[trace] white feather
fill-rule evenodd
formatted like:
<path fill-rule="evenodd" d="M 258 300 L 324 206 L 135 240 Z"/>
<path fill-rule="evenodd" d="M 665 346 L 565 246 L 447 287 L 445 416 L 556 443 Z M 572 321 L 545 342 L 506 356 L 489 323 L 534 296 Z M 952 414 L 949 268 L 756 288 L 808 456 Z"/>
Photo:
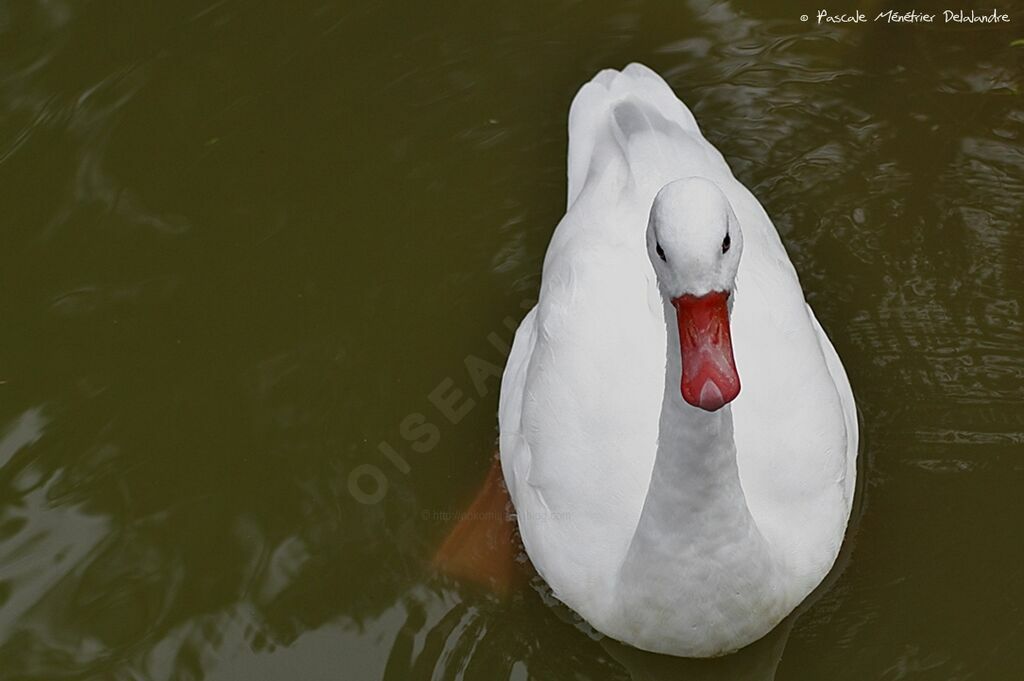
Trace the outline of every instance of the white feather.
<path fill-rule="evenodd" d="M 556 596 L 605 633 L 642 648 L 679 655 L 714 655 L 738 648 L 766 632 L 820 582 L 835 560 L 849 515 L 854 486 L 857 426 L 853 396 L 840 360 L 804 300 L 800 284 L 773 225 L 756 199 L 735 179 L 720 154 L 703 137 L 691 113 L 656 73 L 635 63 L 620 72 L 604 70 L 578 92 L 569 115 L 568 210 L 553 234 L 545 260 L 539 302 L 520 325 L 503 379 L 499 412 L 501 462 L 528 555 Z M 721 188 L 741 227 L 745 243 L 736 278 L 732 320 L 733 347 L 743 390 L 731 406 L 739 478 L 749 513 L 778 563 L 778 574 L 764 579 L 779 603 L 756 611 L 741 613 L 700 610 L 698 602 L 715 603 L 722 590 L 740 588 L 725 563 L 714 581 L 699 576 L 718 559 L 707 542 L 730 533 L 724 519 L 665 538 L 664 547 L 692 547 L 696 559 L 680 555 L 676 561 L 651 556 L 651 575 L 623 570 L 652 482 L 666 374 L 666 331 L 657 281 L 644 241 L 653 198 L 666 183 L 684 177 L 706 178 Z M 728 560 L 742 559 L 746 548 L 737 544 Z M 654 601 L 663 607 L 624 607 Z M 666 590 L 667 576 L 679 587 Z"/>

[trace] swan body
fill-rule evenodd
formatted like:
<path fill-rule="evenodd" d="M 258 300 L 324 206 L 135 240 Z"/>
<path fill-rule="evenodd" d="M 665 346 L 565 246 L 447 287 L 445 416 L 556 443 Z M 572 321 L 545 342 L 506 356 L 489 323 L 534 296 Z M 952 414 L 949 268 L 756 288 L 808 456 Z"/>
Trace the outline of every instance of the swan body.
<path fill-rule="evenodd" d="M 733 176 L 722 156 L 702 135 L 692 114 L 655 72 L 634 63 L 622 71 L 604 70 L 578 92 L 569 113 L 568 209 L 554 232 L 545 258 L 539 300 L 519 326 L 502 381 L 499 412 L 501 466 L 526 552 L 555 595 L 602 633 L 645 650 L 687 657 L 715 656 L 731 652 L 765 635 L 819 584 L 836 559 L 852 507 L 858 433 L 853 395 L 840 360 L 808 305 L 782 243 L 760 203 Z M 682 300 L 708 300 L 719 295 L 721 324 L 695 347 L 684 322 Z M 718 345 L 723 327 L 732 349 Z"/>

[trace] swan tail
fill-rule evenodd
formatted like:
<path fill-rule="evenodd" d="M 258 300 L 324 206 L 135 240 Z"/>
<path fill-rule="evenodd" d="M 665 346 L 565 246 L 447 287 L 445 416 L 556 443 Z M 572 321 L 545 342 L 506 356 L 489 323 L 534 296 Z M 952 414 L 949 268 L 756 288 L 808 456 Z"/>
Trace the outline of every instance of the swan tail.
<path fill-rule="evenodd" d="M 476 583 L 490 589 L 500 596 L 505 596 L 515 587 L 525 581 L 525 576 L 517 558 L 521 552 L 517 541 L 511 501 L 503 477 L 499 458 L 495 454 L 486 478 L 470 506 L 463 512 L 434 556 L 433 563 L 435 568 L 456 579 Z"/>
<path fill-rule="evenodd" d="M 569 114 L 568 181 L 568 205 L 571 206 L 581 191 L 591 170 L 597 148 L 608 142 L 614 142 L 619 148 L 623 147 L 625 139 L 639 130 L 648 129 L 669 133 L 673 129 L 686 132 L 700 132 L 696 121 L 689 109 L 678 99 L 669 86 L 656 72 L 641 64 L 633 63 L 621 71 L 606 69 L 600 72 L 580 89 L 572 103 Z"/>

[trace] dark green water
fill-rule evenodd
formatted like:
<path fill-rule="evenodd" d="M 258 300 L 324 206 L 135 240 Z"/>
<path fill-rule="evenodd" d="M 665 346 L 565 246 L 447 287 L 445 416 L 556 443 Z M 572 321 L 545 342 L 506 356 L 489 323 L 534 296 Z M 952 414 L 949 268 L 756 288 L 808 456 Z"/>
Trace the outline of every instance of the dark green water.
<path fill-rule="evenodd" d="M 38 1 L 0 3 L 0 679 L 113 679 L 391 679 L 1017 679 L 1023 676 L 1024 484 L 1024 46 L 1024 12 L 1008 3 L 1009 26 L 817 26 L 797 19 L 812 3 L 665 2 L 427 3 Z M 666 77 L 775 220 L 813 305 L 845 362 L 863 415 L 862 509 L 837 573 L 815 601 L 759 645 L 732 659 L 693 664 L 643 655 L 589 636 L 532 588 L 503 603 L 433 576 L 424 565 L 485 472 L 496 435 L 497 380 L 491 374 L 537 286 L 546 242 L 564 207 L 565 118 L 573 92 L 599 68 L 644 60 Z M 436 406 L 459 390 L 457 424 Z"/>

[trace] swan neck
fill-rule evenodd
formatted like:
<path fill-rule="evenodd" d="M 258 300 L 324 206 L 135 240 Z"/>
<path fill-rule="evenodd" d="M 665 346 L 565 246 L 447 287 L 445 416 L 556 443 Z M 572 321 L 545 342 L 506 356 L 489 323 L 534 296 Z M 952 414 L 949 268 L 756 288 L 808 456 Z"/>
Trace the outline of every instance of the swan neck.
<path fill-rule="evenodd" d="M 655 464 L 643 508 L 620 574 L 622 584 L 659 583 L 666 589 L 673 585 L 683 587 L 697 583 L 697 575 L 717 574 L 722 585 L 734 579 L 737 583 L 770 585 L 776 572 L 777 564 L 748 507 L 739 476 L 731 404 L 709 413 L 683 401 L 680 389 L 681 363 L 677 325 L 673 307 L 665 301 L 667 339 L 665 383 Z"/>
<path fill-rule="evenodd" d="M 674 515 L 697 518 L 712 511 L 721 521 L 754 525 L 740 482 L 733 425 L 732 407 L 728 404 L 712 412 L 692 406 L 683 399 L 680 387 L 682 363 L 675 308 L 667 301 L 663 301 L 666 331 L 666 369 L 656 457 L 644 513 L 666 507 Z"/>

